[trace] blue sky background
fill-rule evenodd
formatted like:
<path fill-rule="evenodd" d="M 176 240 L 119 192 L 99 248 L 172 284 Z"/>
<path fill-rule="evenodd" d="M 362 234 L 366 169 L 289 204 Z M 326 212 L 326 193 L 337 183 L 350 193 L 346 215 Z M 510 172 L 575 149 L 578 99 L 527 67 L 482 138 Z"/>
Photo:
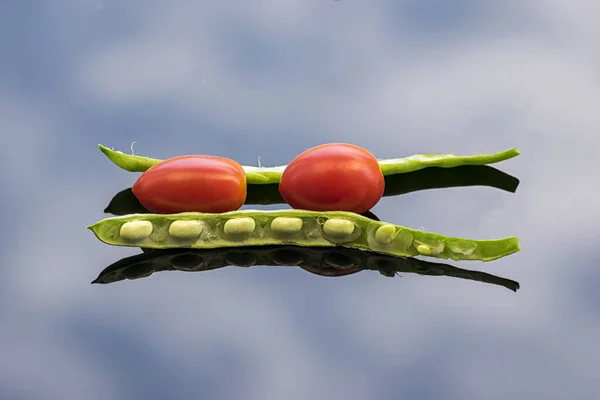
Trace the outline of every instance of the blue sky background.
<path fill-rule="evenodd" d="M 379 399 L 590 399 L 600 392 L 600 320 L 598 228 L 600 97 L 599 3 L 585 0 L 555 1 L 329 0 L 178 1 L 138 0 L 6 0 L 0 6 L 0 217 L 0 398 L 5 399 Z M 381 202 L 374 210 L 383 220 L 455 236 L 490 238 L 519 235 L 524 251 L 493 263 L 459 264 L 518 280 L 523 287 L 516 295 L 502 288 L 448 278 L 405 277 L 390 280 L 371 272 L 338 279 L 323 279 L 298 269 L 224 269 L 201 274 L 163 273 L 142 280 L 102 286 L 88 284 L 107 265 L 137 250 L 104 246 L 84 227 L 106 216 L 101 212 L 113 194 L 131 185 L 137 176 L 116 168 L 97 151 L 98 142 L 125 152 L 135 140 L 135 153 L 160 158 L 190 153 L 223 155 L 246 165 L 283 165 L 305 149 L 324 142 L 342 141 L 364 146 L 382 159 L 421 153 L 485 154 L 517 146 L 523 155 L 498 166 L 522 179 L 516 195 L 487 188 L 448 189 L 415 193 Z"/>

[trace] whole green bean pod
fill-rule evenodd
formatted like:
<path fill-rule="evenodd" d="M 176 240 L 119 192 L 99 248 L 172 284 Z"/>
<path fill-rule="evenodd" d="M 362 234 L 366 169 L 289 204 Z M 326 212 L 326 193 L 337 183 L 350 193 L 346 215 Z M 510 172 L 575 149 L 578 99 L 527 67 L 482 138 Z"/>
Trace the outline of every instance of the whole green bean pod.
<path fill-rule="evenodd" d="M 411 172 L 430 167 L 451 168 L 466 165 L 484 165 L 496 163 L 510 159 L 519 155 L 519 151 L 513 148 L 496 154 L 485 154 L 465 156 L 458 156 L 451 154 L 423 154 L 410 156 L 405 158 L 386 159 L 378 160 L 384 176 Z M 99 149 L 115 164 L 121 168 L 130 172 L 144 172 L 163 160 L 127 154 L 98 144 Z M 279 183 L 287 164 L 282 166 L 268 167 L 242 166 L 246 173 L 247 184 L 268 184 Z"/>
<path fill-rule="evenodd" d="M 136 214 L 107 218 L 89 226 L 99 240 L 109 245 L 164 249 L 169 248 L 193 248 L 202 249 L 246 246 L 287 245 L 327 247 L 339 246 L 364 250 L 395 256 L 410 257 L 419 255 L 445 259 L 491 261 L 519 251 L 520 245 L 517 237 L 489 240 L 477 240 L 450 237 L 382 222 L 349 212 L 321 212 L 292 209 L 282 210 L 241 210 L 223 213 Z"/>

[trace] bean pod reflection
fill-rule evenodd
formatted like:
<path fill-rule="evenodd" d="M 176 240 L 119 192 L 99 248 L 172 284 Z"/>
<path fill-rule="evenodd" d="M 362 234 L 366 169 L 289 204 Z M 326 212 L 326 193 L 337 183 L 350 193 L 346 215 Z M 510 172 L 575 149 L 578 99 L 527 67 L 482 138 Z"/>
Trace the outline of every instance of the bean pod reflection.
<path fill-rule="evenodd" d="M 150 277 L 154 272 L 171 271 L 202 272 L 228 267 L 298 267 L 313 274 L 328 277 L 339 277 L 353 275 L 362 271 L 376 271 L 386 277 L 395 277 L 403 273 L 427 276 L 445 276 L 491 284 L 503 287 L 516 292 L 520 287 L 518 282 L 479 271 L 467 270 L 440 263 L 435 263 L 414 258 L 395 257 L 353 249 L 286 246 L 268 246 L 250 247 L 224 248 L 205 250 L 181 249 L 158 250 L 124 258 L 105 268 L 92 283 L 107 284 L 127 280 L 132 280 Z"/>

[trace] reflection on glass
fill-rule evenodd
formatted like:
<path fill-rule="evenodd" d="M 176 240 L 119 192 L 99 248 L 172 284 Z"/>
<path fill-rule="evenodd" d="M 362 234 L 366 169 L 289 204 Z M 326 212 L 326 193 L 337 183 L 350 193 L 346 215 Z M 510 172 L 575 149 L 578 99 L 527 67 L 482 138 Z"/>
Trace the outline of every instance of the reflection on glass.
<path fill-rule="evenodd" d="M 386 176 L 384 197 L 395 196 L 422 190 L 456 187 L 479 186 L 487 186 L 514 193 L 519 185 L 519 179 L 490 166 L 460 166 L 462 167 L 446 168 L 432 167 L 413 172 Z M 103 212 L 115 215 L 123 215 L 137 213 L 150 213 L 141 204 L 133 194 L 130 187 L 116 194 Z M 248 185 L 247 198 L 245 204 L 265 205 L 274 204 L 285 204 L 279 192 L 277 184 L 267 184 L 265 185 Z"/>
<path fill-rule="evenodd" d="M 411 273 L 430 276 L 446 276 L 475 281 L 501 286 L 516 292 L 519 288 L 518 282 L 478 271 L 467 270 L 440 263 L 429 262 L 414 258 L 394 257 L 367 251 L 339 247 L 333 248 L 288 246 L 249 247 L 225 248 L 205 250 L 181 249 L 155 250 L 124 258 L 105 268 L 92 283 L 108 284 L 119 281 L 143 278 L 160 271 L 179 271 L 198 272 L 233 266 L 241 267 L 264 266 L 296 266 L 316 275 L 331 277 L 345 276 L 368 270 L 375 271 L 386 277 L 393 277 L 401 273 Z"/>

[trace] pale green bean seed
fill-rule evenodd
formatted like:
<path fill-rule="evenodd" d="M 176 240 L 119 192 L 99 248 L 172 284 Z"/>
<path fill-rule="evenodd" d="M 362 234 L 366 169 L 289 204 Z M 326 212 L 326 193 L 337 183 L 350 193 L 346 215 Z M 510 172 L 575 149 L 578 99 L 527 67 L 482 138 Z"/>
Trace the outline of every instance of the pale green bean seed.
<path fill-rule="evenodd" d="M 298 233 L 302 229 L 303 225 L 303 221 L 301 218 L 293 217 L 275 217 L 271 223 L 271 229 L 274 233 L 287 234 L 293 234 Z"/>
<path fill-rule="evenodd" d="M 256 227 L 256 223 L 254 219 L 249 217 L 245 217 L 241 218 L 236 218 L 228 219 L 224 224 L 223 229 L 225 234 L 229 236 L 242 236 L 247 235 L 253 232 Z"/>
<path fill-rule="evenodd" d="M 196 220 L 177 220 L 170 223 L 168 231 L 170 236 L 180 239 L 192 239 L 199 236 L 203 230 L 203 226 L 201 222 Z"/>
<path fill-rule="evenodd" d="M 349 239 L 354 232 L 356 228 L 355 224 L 351 221 L 346 219 L 336 218 L 329 218 L 324 222 L 323 227 L 323 232 L 330 238 L 334 241 L 344 241 Z"/>
<path fill-rule="evenodd" d="M 427 246 L 422 244 L 417 246 L 417 251 L 422 255 L 430 255 L 432 252 L 430 248 Z"/>
<path fill-rule="evenodd" d="M 390 224 L 386 224 L 381 226 L 376 230 L 375 235 L 375 239 L 378 243 L 387 245 L 391 243 L 395 239 L 396 235 L 396 229 L 394 225 Z"/>
<path fill-rule="evenodd" d="M 413 234 L 414 230 L 394 225 L 387 223 L 377 226 L 371 226 L 367 236 L 368 243 L 371 249 L 375 251 L 387 252 L 391 249 L 402 252 L 402 255 L 411 256 L 418 254 L 415 247 L 413 245 Z"/>
<path fill-rule="evenodd" d="M 417 250 L 420 254 L 426 255 L 435 254 L 433 255 L 443 252 L 446 244 L 442 241 L 430 241 L 416 240 L 414 244 L 416 246 Z M 427 252 L 425 253 L 422 252 Z"/>
<path fill-rule="evenodd" d="M 128 240 L 134 241 L 138 241 L 146 238 L 150 236 L 153 230 L 153 226 L 151 222 L 147 221 L 139 220 L 141 221 L 132 221 L 126 222 L 121 226 L 120 231 L 120 236 Z"/>

